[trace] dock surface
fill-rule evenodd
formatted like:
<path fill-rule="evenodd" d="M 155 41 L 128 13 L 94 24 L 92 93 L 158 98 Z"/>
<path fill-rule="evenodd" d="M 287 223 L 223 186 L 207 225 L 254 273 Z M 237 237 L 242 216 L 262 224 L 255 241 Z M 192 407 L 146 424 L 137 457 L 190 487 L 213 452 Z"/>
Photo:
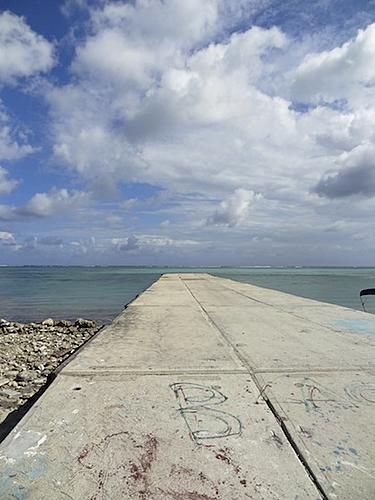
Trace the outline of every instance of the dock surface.
<path fill-rule="evenodd" d="M 97 499 L 207 500 L 228 499 L 373 499 L 375 495 L 375 316 L 361 312 L 205 274 L 168 274 L 163 276 L 133 302 L 62 369 L 55 380 L 3 442 L 0 448 L 0 499 Z"/>

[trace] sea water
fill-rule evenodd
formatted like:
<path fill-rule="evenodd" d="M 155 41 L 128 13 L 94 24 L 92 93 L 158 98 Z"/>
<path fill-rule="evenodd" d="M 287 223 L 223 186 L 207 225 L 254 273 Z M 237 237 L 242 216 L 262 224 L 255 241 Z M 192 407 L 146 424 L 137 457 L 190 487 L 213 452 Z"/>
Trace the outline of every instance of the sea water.
<path fill-rule="evenodd" d="M 101 323 L 108 323 L 123 309 L 124 305 L 149 286 L 163 273 L 184 272 L 207 272 L 215 275 L 282 291 L 304 297 L 357 309 L 362 309 L 359 297 L 359 291 L 364 288 L 375 288 L 375 268 L 279 268 L 231 267 L 187 268 L 125 267 L 39 267 L 35 266 L 15 267 L 0 267 L 0 317 L 16 321 L 37 321 L 49 317 L 71 320 L 80 317 L 95 319 Z M 366 310 L 375 314 L 375 297 L 369 297 L 366 302 Z"/>

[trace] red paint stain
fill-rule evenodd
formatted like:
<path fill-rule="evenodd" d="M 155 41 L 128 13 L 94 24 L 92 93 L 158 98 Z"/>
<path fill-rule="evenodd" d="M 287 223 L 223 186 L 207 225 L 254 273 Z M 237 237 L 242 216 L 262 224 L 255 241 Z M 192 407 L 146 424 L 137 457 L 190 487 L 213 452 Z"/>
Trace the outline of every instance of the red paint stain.
<path fill-rule="evenodd" d="M 241 467 L 234 463 L 232 458 L 230 455 L 230 450 L 226 448 L 219 449 L 219 452 L 215 455 L 217 459 L 223 461 L 233 468 L 234 471 L 239 478 L 242 485 L 246 487 L 246 479 L 242 478 L 240 478 L 241 471 Z"/>

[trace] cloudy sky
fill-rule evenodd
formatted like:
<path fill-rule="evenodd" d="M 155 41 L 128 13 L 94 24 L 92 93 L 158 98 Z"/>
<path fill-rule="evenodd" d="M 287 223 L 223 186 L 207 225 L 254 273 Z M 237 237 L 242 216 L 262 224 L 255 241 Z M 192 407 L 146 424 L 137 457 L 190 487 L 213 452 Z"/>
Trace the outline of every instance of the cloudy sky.
<path fill-rule="evenodd" d="M 375 0 L 136 0 L 128 1 L 90 0 L 0 0 L 0 264 L 337 265 L 375 265 Z"/>

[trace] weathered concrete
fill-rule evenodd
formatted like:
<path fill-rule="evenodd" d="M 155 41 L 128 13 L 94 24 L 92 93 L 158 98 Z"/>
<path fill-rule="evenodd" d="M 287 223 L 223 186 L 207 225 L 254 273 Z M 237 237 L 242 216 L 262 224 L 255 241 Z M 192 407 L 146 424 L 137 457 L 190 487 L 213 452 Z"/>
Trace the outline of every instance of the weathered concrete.
<path fill-rule="evenodd" d="M 373 450 L 375 427 L 375 316 L 203 274 L 165 275 L 138 298 L 63 369 L 55 381 L 0 447 L 1 486 L 0 498 L 63 499 L 158 499 L 197 500 L 259 498 L 268 499 L 375 498 L 375 454 Z"/>

